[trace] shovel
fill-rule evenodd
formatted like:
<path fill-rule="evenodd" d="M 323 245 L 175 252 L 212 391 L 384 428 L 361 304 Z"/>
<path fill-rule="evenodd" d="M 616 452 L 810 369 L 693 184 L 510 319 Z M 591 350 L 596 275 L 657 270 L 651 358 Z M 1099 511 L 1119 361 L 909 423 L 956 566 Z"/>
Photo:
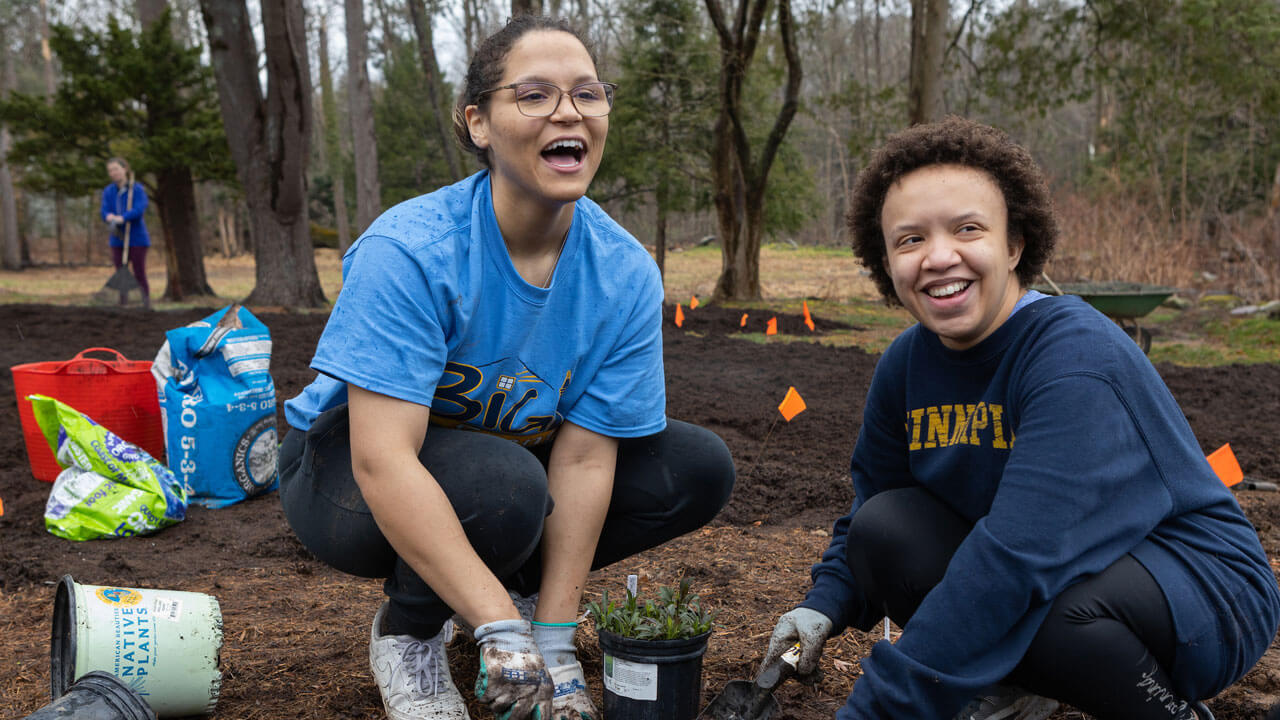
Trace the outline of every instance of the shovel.
<path fill-rule="evenodd" d="M 699 714 L 695 720 L 769 720 L 779 709 L 779 704 L 773 696 L 773 691 L 795 673 L 801 647 L 796 644 L 761 670 L 753 682 L 742 680 L 730 681 L 719 695 Z"/>

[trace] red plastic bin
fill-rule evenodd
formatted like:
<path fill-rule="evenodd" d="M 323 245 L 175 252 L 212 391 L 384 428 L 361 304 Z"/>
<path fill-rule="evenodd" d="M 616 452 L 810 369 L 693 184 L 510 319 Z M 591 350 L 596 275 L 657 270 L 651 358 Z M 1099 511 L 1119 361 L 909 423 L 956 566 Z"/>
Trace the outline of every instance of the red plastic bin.
<path fill-rule="evenodd" d="M 39 394 L 55 398 L 78 410 L 122 438 L 142 448 L 160 462 L 164 462 L 165 446 L 162 421 L 155 381 L 150 371 L 153 362 L 129 360 L 121 353 L 111 348 L 95 347 L 85 349 L 69 360 L 40 362 L 17 365 L 11 368 L 26 448 L 33 475 L 38 480 L 53 482 L 61 470 L 34 416 L 28 395 Z M 94 352 L 109 353 L 115 356 L 114 361 L 85 357 Z"/>

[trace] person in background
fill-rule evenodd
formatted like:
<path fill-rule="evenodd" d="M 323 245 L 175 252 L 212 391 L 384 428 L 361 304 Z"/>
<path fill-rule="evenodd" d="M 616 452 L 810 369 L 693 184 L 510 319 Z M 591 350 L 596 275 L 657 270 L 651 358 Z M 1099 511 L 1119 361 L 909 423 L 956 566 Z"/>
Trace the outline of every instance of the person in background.
<path fill-rule="evenodd" d="M 800 673 L 814 672 L 826 638 L 851 626 L 867 631 L 884 615 L 903 628 L 897 643 L 876 642 L 846 703 L 835 715 L 840 720 L 1046 718 L 1062 701 L 1102 720 L 1209 720 L 1213 715 L 1203 703 L 1247 673 L 1268 648 L 1280 622 L 1280 590 L 1257 535 L 1228 488 L 1215 476 L 1178 405 L 1147 358 L 1120 327 L 1076 296 L 1050 297 L 1028 288 L 1052 253 L 1059 231 L 1045 180 L 1028 152 L 996 129 L 956 117 L 901 132 L 886 141 L 857 179 L 848 216 L 854 250 L 888 301 L 902 304 L 918 322 L 898 337 L 877 364 L 850 465 L 856 498 L 849 513 L 838 520 L 804 602 L 778 619 L 766 659 L 801 643 Z"/>
<path fill-rule="evenodd" d="M 468 718 L 465 703 L 451 679 L 445 648 L 456 618 L 471 627 L 481 653 L 475 695 L 503 719 L 599 720 L 573 643 L 587 573 L 703 526 L 726 504 L 734 481 L 734 464 L 722 439 L 705 429 L 666 417 L 661 333 L 663 286 L 655 263 L 641 244 L 584 195 L 604 152 L 614 86 L 600 80 L 589 46 L 567 23 L 524 14 L 484 41 L 471 60 L 454 116 L 458 139 L 486 169 L 460 182 L 390 208 L 369 227 L 343 257 L 344 283 L 312 360 L 318 378 L 285 405 L 290 430 L 280 449 L 281 497 L 286 517 L 302 543 L 326 563 L 353 575 L 385 578 L 386 601 L 374 614 L 369 663 L 391 720 Z"/>
<path fill-rule="evenodd" d="M 102 190 L 100 216 L 111 228 L 109 241 L 112 257 L 113 267 L 118 269 L 127 261 L 139 286 L 143 307 L 150 309 L 149 285 L 146 274 L 146 258 L 150 243 L 144 217 L 148 204 L 147 194 L 142 184 L 134 181 L 128 162 L 121 157 L 112 157 L 107 161 L 106 168 L 111 182 Z M 118 303 L 123 306 L 127 300 L 127 292 L 121 291 Z M 128 237 L 127 258 L 124 246 L 126 233 Z"/>

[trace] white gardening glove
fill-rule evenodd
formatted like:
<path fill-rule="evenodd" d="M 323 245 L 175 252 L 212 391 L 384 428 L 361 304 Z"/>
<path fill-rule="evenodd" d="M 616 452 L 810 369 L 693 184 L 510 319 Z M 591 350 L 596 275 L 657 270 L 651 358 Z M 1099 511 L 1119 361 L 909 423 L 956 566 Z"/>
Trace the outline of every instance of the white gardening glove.
<path fill-rule="evenodd" d="M 818 662 L 833 624 L 832 620 L 822 613 L 808 608 L 800 607 L 782 615 L 779 619 L 771 636 L 767 653 L 763 664 L 767 665 L 798 642 L 800 646 L 800 656 L 796 665 L 797 676 L 802 679 L 813 676 L 818 667 Z"/>
<path fill-rule="evenodd" d="M 480 667 L 475 686 L 476 697 L 491 708 L 498 720 L 550 720 L 553 685 L 533 636 L 530 622 L 522 620 L 502 620 L 482 625 L 474 629 L 474 637 L 480 647 Z"/>
<path fill-rule="evenodd" d="M 577 627 L 577 622 L 561 623 L 543 623 L 534 621 L 533 626 L 533 635 L 554 683 L 551 720 L 600 720 L 601 716 L 592 701 L 586 685 L 582 667 L 576 656 L 574 637 Z"/>

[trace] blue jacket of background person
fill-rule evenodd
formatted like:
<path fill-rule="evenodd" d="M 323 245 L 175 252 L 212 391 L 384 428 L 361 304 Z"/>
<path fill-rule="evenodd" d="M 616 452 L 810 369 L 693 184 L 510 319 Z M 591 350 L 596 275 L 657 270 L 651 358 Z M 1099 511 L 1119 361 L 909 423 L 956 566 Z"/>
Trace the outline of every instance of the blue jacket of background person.
<path fill-rule="evenodd" d="M 141 183 L 134 182 L 134 186 L 131 209 L 125 209 L 129 206 L 127 189 L 123 189 L 115 183 L 107 184 L 102 193 L 100 216 L 105 222 L 107 214 L 121 215 L 129 225 L 129 246 L 150 247 L 150 238 L 143 218 L 148 205 L 148 197 Z M 123 247 L 123 227 L 112 225 L 109 243 L 111 247 Z"/>

